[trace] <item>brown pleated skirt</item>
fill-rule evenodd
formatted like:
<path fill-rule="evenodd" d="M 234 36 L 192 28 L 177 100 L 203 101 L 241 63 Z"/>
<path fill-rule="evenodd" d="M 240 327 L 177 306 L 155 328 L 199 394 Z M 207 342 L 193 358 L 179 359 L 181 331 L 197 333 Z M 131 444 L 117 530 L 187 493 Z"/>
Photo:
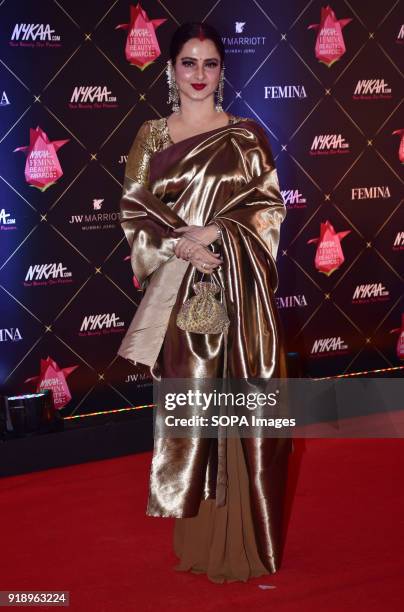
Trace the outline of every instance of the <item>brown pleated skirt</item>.
<path fill-rule="evenodd" d="M 227 457 L 228 485 L 226 505 L 217 507 L 215 499 L 201 500 L 198 515 L 190 518 L 176 518 L 174 528 L 174 551 L 180 562 L 173 569 L 180 571 L 190 571 L 194 573 L 206 573 L 209 580 L 218 583 L 240 581 L 270 573 L 263 564 L 258 553 L 251 510 L 248 474 L 240 438 L 229 438 L 227 440 Z"/>

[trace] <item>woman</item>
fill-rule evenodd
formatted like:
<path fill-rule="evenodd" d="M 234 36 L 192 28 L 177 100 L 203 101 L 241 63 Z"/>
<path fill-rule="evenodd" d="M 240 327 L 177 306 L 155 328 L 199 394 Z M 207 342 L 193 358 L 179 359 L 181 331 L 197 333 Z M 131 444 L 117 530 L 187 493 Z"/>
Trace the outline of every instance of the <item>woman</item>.
<path fill-rule="evenodd" d="M 149 365 L 154 378 L 268 378 L 286 376 L 284 355 L 273 294 L 277 286 L 276 258 L 280 225 L 285 215 L 272 154 L 264 131 L 255 121 L 225 113 L 221 107 L 224 77 L 224 49 L 217 31 L 206 24 L 183 24 L 172 37 L 167 73 L 173 112 L 169 117 L 147 121 L 141 126 L 128 156 L 121 207 L 121 222 L 131 248 L 131 263 L 139 287 L 146 291 L 118 353 L 133 362 Z M 290 439 L 252 438 L 228 438 L 225 443 L 216 439 L 195 437 L 155 439 L 146 515 L 175 518 L 174 549 L 180 560 L 176 570 L 205 572 L 210 580 L 217 582 L 240 580 L 275 572 L 279 568 L 282 549 L 282 517 Z M 178 313 L 183 303 L 194 294 L 192 287 L 197 271 L 208 275 L 223 288 L 223 300 L 231 323 L 227 333 L 200 334 L 182 330 L 176 324 Z"/>

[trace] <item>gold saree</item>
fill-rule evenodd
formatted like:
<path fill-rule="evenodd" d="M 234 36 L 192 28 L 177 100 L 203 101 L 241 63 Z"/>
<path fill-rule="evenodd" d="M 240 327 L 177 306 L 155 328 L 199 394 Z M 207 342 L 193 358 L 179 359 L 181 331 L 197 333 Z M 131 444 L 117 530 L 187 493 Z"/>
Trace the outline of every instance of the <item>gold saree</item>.
<path fill-rule="evenodd" d="M 230 115 L 228 125 L 174 144 L 170 140 L 165 119 L 146 121 L 139 131 L 128 157 L 121 206 L 121 223 L 130 246 L 133 272 L 145 294 L 118 352 L 129 361 L 149 364 L 153 377 L 198 378 L 265 378 L 286 376 L 285 357 L 274 297 L 278 282 L 275 261 L 278 247 L 280 226 L 286 213 L 280 191 L 273 158 L 265 132 L 255 121 Z M 223 451 L 216 438 L 155 438 L 146 515 L 175 518 L 174 548 L 181 561 L 177 569 L 206 572 L 212 581 L 245 580 L 252 576 L 275 572 L 279 568 L 282 549 L 282 519 L 290 439 L 258 438 L 228 439 Z M 212 243 L 213 251 L 221 253 L 224 263 L 212 273 L 216 282 L 224 288 L 224 299 L 230 321 L 229 334 L 193 334 L 176 327 L 176 316 L 183 302 L 193 295 L 194 268 L 190 263 L 177 259 L 173 251 L 178 235 L 171 230 L 186 225 L 206 225 L 214 220 L 222 229 L 222 243 Z M 217 494 L 224 485 L 225 495 Z"/>

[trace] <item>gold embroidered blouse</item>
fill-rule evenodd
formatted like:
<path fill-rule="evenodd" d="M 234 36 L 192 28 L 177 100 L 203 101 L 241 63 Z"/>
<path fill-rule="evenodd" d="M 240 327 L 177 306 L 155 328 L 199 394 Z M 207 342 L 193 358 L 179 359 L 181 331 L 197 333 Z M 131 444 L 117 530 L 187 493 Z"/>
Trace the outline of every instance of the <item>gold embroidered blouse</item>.
<path fill-rule="evenodd" d="M 161 117 L 163 118 L 146 120 L 141 126 L 131 147 L 126 165 L 125 174 L 132 179 L 148 188 L 149 184 L 149 179 L 150 159 L 155 152 L 160 151 L 174 144 L 170 136 L 167 121 L 167 117 Z M 228 113 L 229 119 L 228 126 L 245 120 L 245 118 Z"/>

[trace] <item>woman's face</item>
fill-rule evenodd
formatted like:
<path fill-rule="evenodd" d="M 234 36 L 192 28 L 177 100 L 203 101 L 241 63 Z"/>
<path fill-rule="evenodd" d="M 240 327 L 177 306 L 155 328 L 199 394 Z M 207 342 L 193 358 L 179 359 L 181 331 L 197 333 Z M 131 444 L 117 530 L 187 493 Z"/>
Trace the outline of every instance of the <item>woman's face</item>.
<path fill-rule="evenodd" d="M 203 100 L 214 94 L 219 82 L 221 67 L 221 63 L 220 56 L 213 41 L 209 39 L 201 40 L 197 38 L 192 38 L 184 44 L 176 59 L 175 66 L 175 75 L 177 86 L 181 95 L 196 100 Z"/>

